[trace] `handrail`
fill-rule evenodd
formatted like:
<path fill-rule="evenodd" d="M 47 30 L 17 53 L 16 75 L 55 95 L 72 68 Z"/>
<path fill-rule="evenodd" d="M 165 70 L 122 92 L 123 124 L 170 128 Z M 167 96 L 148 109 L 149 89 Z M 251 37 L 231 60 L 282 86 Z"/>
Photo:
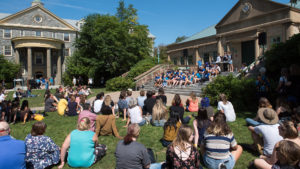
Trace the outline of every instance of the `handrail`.
<path fill-rule="evenodd" d="M 247 73 L 245 72 L 248 72 L 254 68 L 257 62 L 260 62 L 264 60 L 266 58 L 264 57 L 266 56 L 262 55 L 260 56 L 256 59 L 255 60 L 255 61 L 251 63 L 251 64 L 246 67 L 247 68 L 243 70 L 237 74 L 236 75 L 236 76 L 234 77 L 239 78 L 243 75 Z"/>

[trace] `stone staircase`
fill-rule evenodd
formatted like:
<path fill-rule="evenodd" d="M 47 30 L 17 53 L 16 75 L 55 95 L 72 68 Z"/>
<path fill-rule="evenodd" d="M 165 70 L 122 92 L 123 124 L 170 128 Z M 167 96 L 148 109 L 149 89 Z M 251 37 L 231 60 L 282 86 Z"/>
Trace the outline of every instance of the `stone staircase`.
<path fill-rule="evenodd" d="M 202 92 L 202 89 L 206 87 L 211 81 L 206 81 L 202 83 L 192 84 L 194 85 L 189 85 L 186 87 L 182 87 L 178 86 L 174 87 L 165 87 L 164 89 L 165 93 L 175 94 L 186 95 L 186 96 L 190 95 L 191 92 L 193 92 L 197 95 L 195 96 L 201 96 Z M 148 90 L 155 90 L 157 93 L 158 89 L 159 88 L 155 88 L 154 85 L 154 80 L 143 85 L 140 89 L 140 90 L 142 89 L 147 91 Z M 234 72 L 233 73 L 229 72 L 223 72 L 222 71 L 221 76 L 227 76 L 230 74 L 236 75 L 238 73 Z"/>

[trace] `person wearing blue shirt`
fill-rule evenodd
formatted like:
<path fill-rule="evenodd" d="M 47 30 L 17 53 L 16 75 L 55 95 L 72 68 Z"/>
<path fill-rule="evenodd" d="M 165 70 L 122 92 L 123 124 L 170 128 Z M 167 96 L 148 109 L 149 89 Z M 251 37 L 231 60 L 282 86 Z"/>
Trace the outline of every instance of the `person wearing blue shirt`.
<path fill-rule="evenodd" d="M 199 60 L 196 62 L 198 63 L 198 67 L 202 66 L 202 62 L 203 61 Z"/>
<path fill-rule="evenodd" d="M 9 125 L 7 122 L 3 121 L 1 122 L 0 123 L 0 152 L 1 150 L 0 157 L 0 168 L 3 169 L 26 169 L 25 157 L 26 153 L 25 142 L 20 140 L 13 139 L 10 135 L 10 130 Z"/>

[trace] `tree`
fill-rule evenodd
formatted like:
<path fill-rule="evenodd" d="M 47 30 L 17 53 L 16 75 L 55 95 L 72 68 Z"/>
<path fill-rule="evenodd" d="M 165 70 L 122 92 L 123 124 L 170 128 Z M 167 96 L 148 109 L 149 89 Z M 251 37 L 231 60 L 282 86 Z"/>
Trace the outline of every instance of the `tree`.
<path fill-rule="evenodd" d="M 122 22 L 126 22 L 132 25 L 134 25 L 138 24 L 137 19 L 138 18 L 137 15 L 137 11 L 133 6 L 131 3 L 127 9 L 125 6 L 124 0 L 120 0 L 122 1 L 119 1 L 119 7 L 117 9 L 116 17 Z"/>
<path fill-rule="evenodd" d="M 148 32 L 147 26 L 138 24 L 134 25 L 124 21 L 120 22 L 120 19 L 114 16 L 95 14 L 85 17 L 85 23 L 79 35 L 74 44 L 77 49 L 73 56 L 67 59 L 67 76 L 74 76 L 91 77 L 95 79 L 94 82 L 99 84 L 99 79 L 102 77 L 109 79 L 113 77 L 118 76 L 128 71 L 134 64 L 143 59 L 149 57 L 150 49 L 151 45 L 150 40 L 147 36 Z M 133 32 L 129 32 L 130 28 L 134 30 Z"/>
<path fill-rule="evenodd" d="M 290 3 L 292 7 L 295 7 L 297 5 L 298 1 L 299 0 L 290 0 Z"/>
<path fill-rule="evenodd" d="M 181 42 L 182 41 L 186 39 L 188 37 L 184 36 L 180 36 L 176 38 L 175 43 Z"/>
<path fill-rule="evenodd" d="M 18 64 L 13 63 L 9 61 L 2 55 L 0 55 L 0 81 L 4 80 L 7 81 L 11 81 L 15 78 L 16 78 L 20 70 L 20 65 Z"/>

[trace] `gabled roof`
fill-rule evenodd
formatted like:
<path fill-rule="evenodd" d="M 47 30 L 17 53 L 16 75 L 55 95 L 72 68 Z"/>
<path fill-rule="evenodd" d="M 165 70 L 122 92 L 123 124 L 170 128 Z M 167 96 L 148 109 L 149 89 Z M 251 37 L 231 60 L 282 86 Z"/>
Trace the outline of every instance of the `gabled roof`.
<path fill-rule="evenodd" d="M 229 10 L 231 11 L 227 12 L 225 16 L 217 23 L 216 27 L 220 26 L 231 14 L 232 13 L 233 13 L 236 8 L 241 4 L 241 0 L 240 0 Z M 284 7 L 289 7 L 294 8 L 298 10 L 300 9 L 300 3 L 299 1 L 295 7 L 291 7 L 290 4 L 291 3 L 285 4 L 277 2 L 276 2 L 273 0 L 262 0 L 260 1 L 265 1 L 276 4 L 276 5 Z"/>
<path fill-rule="evenodd" d="M 42 10 L 43 11 L 56 19 L 71 29 L 71 30 L 78 31 L 78 28 L 67 22 L 67 21 L 60 18 L 45 8 L 41 5 L 38 4 L 38 5 L 33 6 L 23 10 L 11 15 L 4 13 L 0 14 L 0 23 L 2 23 L 13 18 L 23 14 L 24 13 L 25 13 L 34 9 L 38 8 Z"/>
<path fill-rule="evenodd" d="M 207 37 L 211 36 L 216 35 L 216 31 L 215 26 L 217 25 L 213 25 L 209 27 L 189 37 L 182 41 L 177 43 L 178 44 L 183 43 L 194 40 L 199 39 L 206 37 Z"/>

